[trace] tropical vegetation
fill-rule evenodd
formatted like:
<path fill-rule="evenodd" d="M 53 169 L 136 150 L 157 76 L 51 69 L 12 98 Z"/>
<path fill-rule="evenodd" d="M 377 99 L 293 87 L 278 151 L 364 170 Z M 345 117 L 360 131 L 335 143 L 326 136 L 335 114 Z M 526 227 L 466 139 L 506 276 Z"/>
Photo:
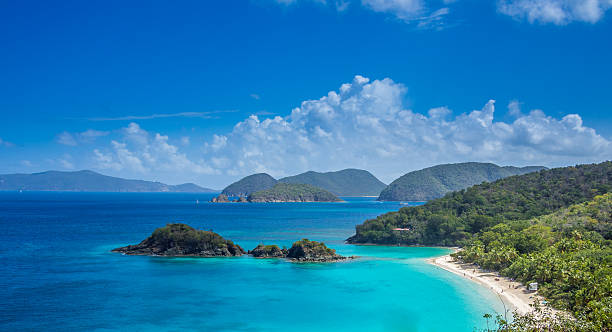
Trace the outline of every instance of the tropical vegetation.
<path fill-rule="evenodd" d="M 488 231 L 500 223 L 508 225 L 519 224 L 532 218 L 549 214 L 571 205 L 591 200 L 596 196 L 612 191 L 612 161 L 603 163 L 552 169 L 504 178 L 491 183 L 485 183 L 447 194 L 442 198 L 430 201 L 421 206 L 403 208 L 398 211 L 385 214 L 356 226 L 356 234 L 346 240 L 350 243 L 398 244 L 405 245 L 458 245 L 470 239 L 476 234 Z"/>
<path fill-rule="evenodd" d="M 299 184 L 279 183 L 270 189 L 255 192 L 248 196 L 248 201 L 251 202 L 339 202 L 343 201 L 333 194 L 320 188 L 305 184 Z"/>

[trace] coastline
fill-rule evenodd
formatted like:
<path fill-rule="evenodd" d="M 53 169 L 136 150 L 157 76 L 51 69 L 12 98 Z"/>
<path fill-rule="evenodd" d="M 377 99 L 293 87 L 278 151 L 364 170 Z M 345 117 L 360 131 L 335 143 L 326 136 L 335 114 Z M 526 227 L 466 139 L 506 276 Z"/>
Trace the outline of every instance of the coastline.
<path fill-rule="evenodd" d="M 529 292 L 526 287 L 520 283 L 498 275 L 495 271 L 491 272 L 483 270 L 474 264 L 462 263 L 455 262 L 450 255 L 445 255 L 432 258 L 426 259 L 428 263 L 467 279 L 486 287 L 497 294 L 507 310 L 511 313 L 516 310 L 520 314 L 532 313 L 534 310 L 533 304 L 538 300 L 541 304 L 545 299 L 536 292 Z"/>

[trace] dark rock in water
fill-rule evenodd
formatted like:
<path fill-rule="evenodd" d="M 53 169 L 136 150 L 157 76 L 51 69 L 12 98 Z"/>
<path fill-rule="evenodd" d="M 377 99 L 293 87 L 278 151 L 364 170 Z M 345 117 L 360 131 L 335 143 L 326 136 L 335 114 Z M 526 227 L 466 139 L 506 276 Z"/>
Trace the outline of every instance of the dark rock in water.
<path fill-rule="evenodd" d="M 221 194 L 216 197 L 213 197 L 211 201 L 211 202 L 216 203 L 226 203 L 230 202 L 227 196 L 223 194 Z"/>
<path fill-rule="evenodd" d="M 166 226 L 155 230 L 151 236 L 136 245 L 131 245 L 114 249 L 111 251 L 132 255 L 171 256 L 186 256 L 207 257 L 230 256 L 240 256 L 246 253 L 241 247 L 211 231 L 197 230 L 185 224 L 169 224 Z"/>
<path fill-rule="evenodd" d="M 254 257 L 261 258 L 285 258 L 289 252 L 285 248 L 281 249 L 278 245 L 267 245 L 259 244 L 257 247 L 247 253 Z"/>
<path fill-rule="evenodd" d="M 353 256 L 347 257 L 336 254 L 335 250 L 328 247 L 322 242 L 311 241 L 307 239 L 302 239 L 302 240 L 295 242 L 288 251 L 287 258 L 297 261 L 304 262 L 331 262 L 354 258 Z"/>

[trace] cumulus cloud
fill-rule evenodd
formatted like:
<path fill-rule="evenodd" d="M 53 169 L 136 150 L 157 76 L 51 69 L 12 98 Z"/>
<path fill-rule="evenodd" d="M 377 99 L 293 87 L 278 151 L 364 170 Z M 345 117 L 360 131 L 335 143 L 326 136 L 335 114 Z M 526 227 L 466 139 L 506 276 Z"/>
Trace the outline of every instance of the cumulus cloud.
<path fill-rule="evenodd" d="M 608 9 L 612 8 L 612 0 L 500 0 L 498 3 L 498 10 L 502 13 L 510 16 L 518 20 L 526 20 L 531 23 L 537 23 L 563 25 L 576 21 L 580 22 L 595 23 L 600 20 Z"/>
<path fill-rule="evenodd" d="M 485 161 L 514 165 L 541 164 L 545 165 L 570 164 L 603 160 L 612 154 L 612 142 L 597 134 L 595 130 L 584 125 L 579 115 L 571 114 L 559 119 L 546 115 L 542 110 L 534 110 L 526 114 L 516 113 L 512 123 L 494 121 L 495 101 L 491 99 L 480 109 L 454 116 L 448 107 L 433 108 L 425 115 L 404 108 L 403 101 L 407 90 L 405 86 L 388 78 L 373 81 L 356 75 L 353 81 L 317 100 L 305 101 L 285 117 L 258 118 L 255 114 L 236 124 L 230 133 L 214 135 L 212 140 L 204 145 L 204 157 L 216 170 L 232 176 L 249 174 L 255 172 L 267 172 L 275 176 L 285 176 L 308 170 L 334 170 L 351 167 L 368 169 L 388 181 L 408 171 L 440 163 L 468 161 Z"/>
<path fill-rule="evenodd" d="M 99 149 L 94 149 L 93 152 L 97 168 L 118 171 L 123 170 L 137 173 L 168 172 L 184 172 L 190 174 L 211 174 L 215 171 L 203 162 L 194 162 L 187 157 L 185 153 L 181 153 L 178 147 L 169 143 L 169 137 L 158 133 L 153 134 L 140 127 L 137 123 L 132 122 L 126 127 L 121 130 L 122 136 L 120 140 L 112 140 L 109 148 L 105 150 Z M 180 142 L 185 143 L 184 137 Z"/>

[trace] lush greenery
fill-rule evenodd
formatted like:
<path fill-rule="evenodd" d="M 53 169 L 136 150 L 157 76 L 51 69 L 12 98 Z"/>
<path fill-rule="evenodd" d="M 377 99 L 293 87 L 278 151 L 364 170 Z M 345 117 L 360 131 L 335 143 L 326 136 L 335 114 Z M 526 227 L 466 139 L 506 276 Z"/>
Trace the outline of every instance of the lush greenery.
<path fill-rule="evenodd" d="M 327 247 L 323 242 L 311 241 L 307 239 L 302 239 L 302 240 L 295 242 L 292 246 L 288 251 L 287 257 L 295 259 L 320 260 L 334 259 L 343 258 L 343 257 L 336 254 L 335 250 Z"/>
<path fill-rule="evenodd" d="M 612 223 L 612 194 L 608 193 L 588 202 L 575 205 L 552 214 L 525 221 L 504 222 L 480 233 L 466 244 L 464 249 L 452 255 L 465 262 L 473 262 L 486 269 L 501 271 L 503 275 L 516 279 L 524 283 L 538 282 L 541 294 L 545 296 L 555 307 L 570 310 L 579 319 L 590 323 L 597 331 L 612 330 Z"/>
<path fill-rule="evenodd" d="M 229 196 L 247 196 L 252 193 L 259 191 L 268 189 L 273 187 L 277 182 L 273 177 L 265 173 L 258 173 L 245 177 L 238 181 L 231 184 L 224 189 L 223 188 L 222 194 Z"/>
<path fill-rule="evenodd" d="M 508 166 L 502 167 L 489 163 L 482 163 L 470 162 L 464 163 L 439 165 L 408 173 L 392 182 L 387 188 L 380 193 L 379 200 L 386 201 L 424 201 L 442 197 L 449 192 L 464 189 L 473 185 L 480 184 L 484 182 L 490 182 L 513 175 L 519 175 L 541 170 L 546 168 L 537 166 L 532 166 L 520 168 Z"/>
<path fill-rule="evenodd" d="M 273 188 L 256 192 L 248 196 L 248 201 L 253 202 L 337 202 L 342 201 L 335 195 L 325 190 L 305 184 L 300 184 L 278 183 Z"/>
<path fill-rule="evenodd" d="M 417 207 L 408 207 L 383 215 L 357 226 L 355 235 L 346 241 L 353 243 L 400 244 L 411 245 L 457 245 L 471 238 L 475 234 L 491 230 L 496 225 L 502 223 L 515 223 L 551 213 L 574 204 L 591 200 L 597 195 L 604 194 L 612 190 L 612 161 L 603 163 L 553 169 L 505 178 L 492 183 L 485 183 L 463 190 L 450 193 L 443 197 Z M 399 231 L 395 228 L 410 229 Z"/>
<path fill-rule="evenodd" d="M 278 245 L 268 245 L 260 244 L 255 248 L 247 253 L 255 257 L 263 258 L 282 257 L 286 257 L 288 252 L 286 248 L 281 249 Z"/>
<path fill-rule="evenodd" d="M 176 223 L 166 225 L 165 227 L 157 228 L 152 235 L 137 245 L 133 245 L 114 249 L 113 251 L 139 255 L 187 256 L 238 256 L 244 253 L 244 250 L 230 240 L 226 240 L 218 234 L 211 231 L 198 230 L 185 224 Z"/>
<path fill-rule="evenodd" d="M 298 183 L 307 184 L 327 190 L 338 196 L 378 196 L 386 186 L 369 172 L 364 170 L 354 169 L 346 169 L 338 171 L 322 173 L 311 171 L 297 175 L 280 179 L 279 182 L 292 183 Z"/>
<path fill-rule="evenodd" d="M 0 191 L 15 191 L 19 190 L 30 191 L 67 191 L 90 192 L 214 192 L 214 190 L 201 187 L 191 183 L 176 185 L 169 185 L 158 182 L 125 179 L 103 175 L 92 171 L 84 170 L 80 171 L 48 171 L 39 173 L 27 174 L 18 174 L 0 175 Z"/>

